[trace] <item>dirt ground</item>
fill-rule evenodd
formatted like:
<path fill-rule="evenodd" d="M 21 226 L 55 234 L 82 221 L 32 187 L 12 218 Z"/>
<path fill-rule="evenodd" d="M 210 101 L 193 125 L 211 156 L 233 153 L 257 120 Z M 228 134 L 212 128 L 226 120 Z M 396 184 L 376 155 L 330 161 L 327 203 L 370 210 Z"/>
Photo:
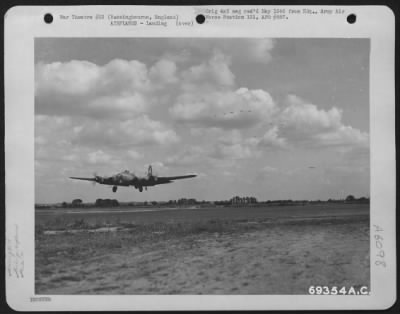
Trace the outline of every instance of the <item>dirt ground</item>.
<path fill-rule="evenodd" d="M 222 224 L 214 223 L 213 227 L 193 225 L 182 230 L 182 225 L 163 228 L 140 230 L 134 229 L 97 233 L 83 232 L 51 235 L 43 234 L 36 237 L 36 294 L 306 294 L 310 285 L 347 286 L 369 286 L 369 223 L 368 216 L 357 216 L 339 219 L 326 217 L 319 219 L 288 219 L 281 221 L 239 221 Z"/>

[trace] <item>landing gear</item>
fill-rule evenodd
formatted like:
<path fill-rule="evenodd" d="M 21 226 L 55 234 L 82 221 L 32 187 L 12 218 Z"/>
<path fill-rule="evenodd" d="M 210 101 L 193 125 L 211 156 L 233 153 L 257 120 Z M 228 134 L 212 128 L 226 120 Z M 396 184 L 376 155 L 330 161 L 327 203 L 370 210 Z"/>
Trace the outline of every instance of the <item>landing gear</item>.
<path fill-rule="evenodd" d="M 143 187 L 141 186 L 138 188 L 140 192 L 143 192 Z"/>
<path fill-rule="evenodd" d="M 113 192 L 116 192 L 117 190 L 117 186 L 113 186 L 112 189 Z"/>

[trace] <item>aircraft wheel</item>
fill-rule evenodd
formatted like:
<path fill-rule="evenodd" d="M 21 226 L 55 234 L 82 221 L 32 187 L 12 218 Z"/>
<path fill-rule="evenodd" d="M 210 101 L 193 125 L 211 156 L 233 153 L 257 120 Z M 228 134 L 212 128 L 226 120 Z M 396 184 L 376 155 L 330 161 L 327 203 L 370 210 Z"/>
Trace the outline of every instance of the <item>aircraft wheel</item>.
<path fill-rule="evenodd" d="M 139 187 L 139 191 L 142 192 L 143 191 L 143 187 Z"/>
<path fill-rule="evenodd" d="M 115 192 L 117 191 L 117 186 L 113 186 L 112 191 Z"/>

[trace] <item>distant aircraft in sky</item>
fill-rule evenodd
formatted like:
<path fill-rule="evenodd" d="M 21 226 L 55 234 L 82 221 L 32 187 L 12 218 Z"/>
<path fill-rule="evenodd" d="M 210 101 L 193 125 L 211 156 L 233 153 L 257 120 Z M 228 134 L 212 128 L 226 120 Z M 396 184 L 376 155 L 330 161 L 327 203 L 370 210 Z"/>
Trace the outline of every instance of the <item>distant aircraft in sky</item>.
<path fill-rule="evenodd" d="M 142 192 L 144 187 L 147 191 L 147 187 L 162 184 L 166 184 L 174 182 L 174 180 L 190 178 L 196 177 L 198 175 L 192 174 L 179 176 L 161 177 L 152 175 L 152 168 L 151 164 L 148 168 L 147 176 L 141 177 L 137 176 L 133 173 L 127 170 L 124 171 L 109 177 L 104 177 L 96 175 L 92 178 L 70 177 L 71 179 L 91 181 L 91 182 L 96 183 L 108 185 L 112 185 L 112 191 L 116 193 L 118 186 L 133 186 L 141 192 Z"/>

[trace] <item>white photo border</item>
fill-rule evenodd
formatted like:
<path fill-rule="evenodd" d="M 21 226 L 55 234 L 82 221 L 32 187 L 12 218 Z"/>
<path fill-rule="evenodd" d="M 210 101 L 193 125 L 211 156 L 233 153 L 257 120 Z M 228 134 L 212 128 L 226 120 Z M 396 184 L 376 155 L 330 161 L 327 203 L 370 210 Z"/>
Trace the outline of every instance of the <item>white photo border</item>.
<path fill-rule="evenodd" d="M 8 305 L 17 310 L 49 311 L 60 310 L 66 311 L 85 310 L 268 310 L 361 309 L 385 309 L 393 305 L 396 299 L 396 250 L 395 201 L 396 197 L 395 128 L 394 41 L 394 13 L 386 6 L 324 6 L 324 10 L 342 8 L 348 13 L 357 14 L 357 24 L 346 23 L 346 15 L 308 16 L 304 15 L 294 16 L 284 21 L 249 21 L 221 20 L 188 27 L 119 28 L 84 20 L 49 24 L 43 22 L 43 15 L 50 12 L 56 17 L 62 14 L 122 14 L 134 10 L 135 14 L 179 14 L 183 19 L 191 20 L 208 7 L 219 9 L 224 6 L 175 7 L 127 6 L 79 6 L 25 7 L 12 7 L 5 15 L 5 147 L 6 191 L 6 265 L 10 258 L 7 247 L 18 245 L 21 252 L 24 269 L 22 278 L 6 274 L 6 293 Z M 371 293 L 367 296 L 281 295 L 84 295 L 51 295 L 47 301 L 45 295 L 35 295 L 34 192 L 34 39 L 41 37 L 218 37 L 291 38 L 370 38 L 370 126 L 371 190 L 370 221 Z M 386 267 L 380 267 L 374 263 L 378 250 L 374 236 L 374 225 L 383 229 Z M 250 7 L 288 8 L 288 6 L 245 6 Z M 317 6 L 296 6 L 296 8 L 321 8 Z"/>

